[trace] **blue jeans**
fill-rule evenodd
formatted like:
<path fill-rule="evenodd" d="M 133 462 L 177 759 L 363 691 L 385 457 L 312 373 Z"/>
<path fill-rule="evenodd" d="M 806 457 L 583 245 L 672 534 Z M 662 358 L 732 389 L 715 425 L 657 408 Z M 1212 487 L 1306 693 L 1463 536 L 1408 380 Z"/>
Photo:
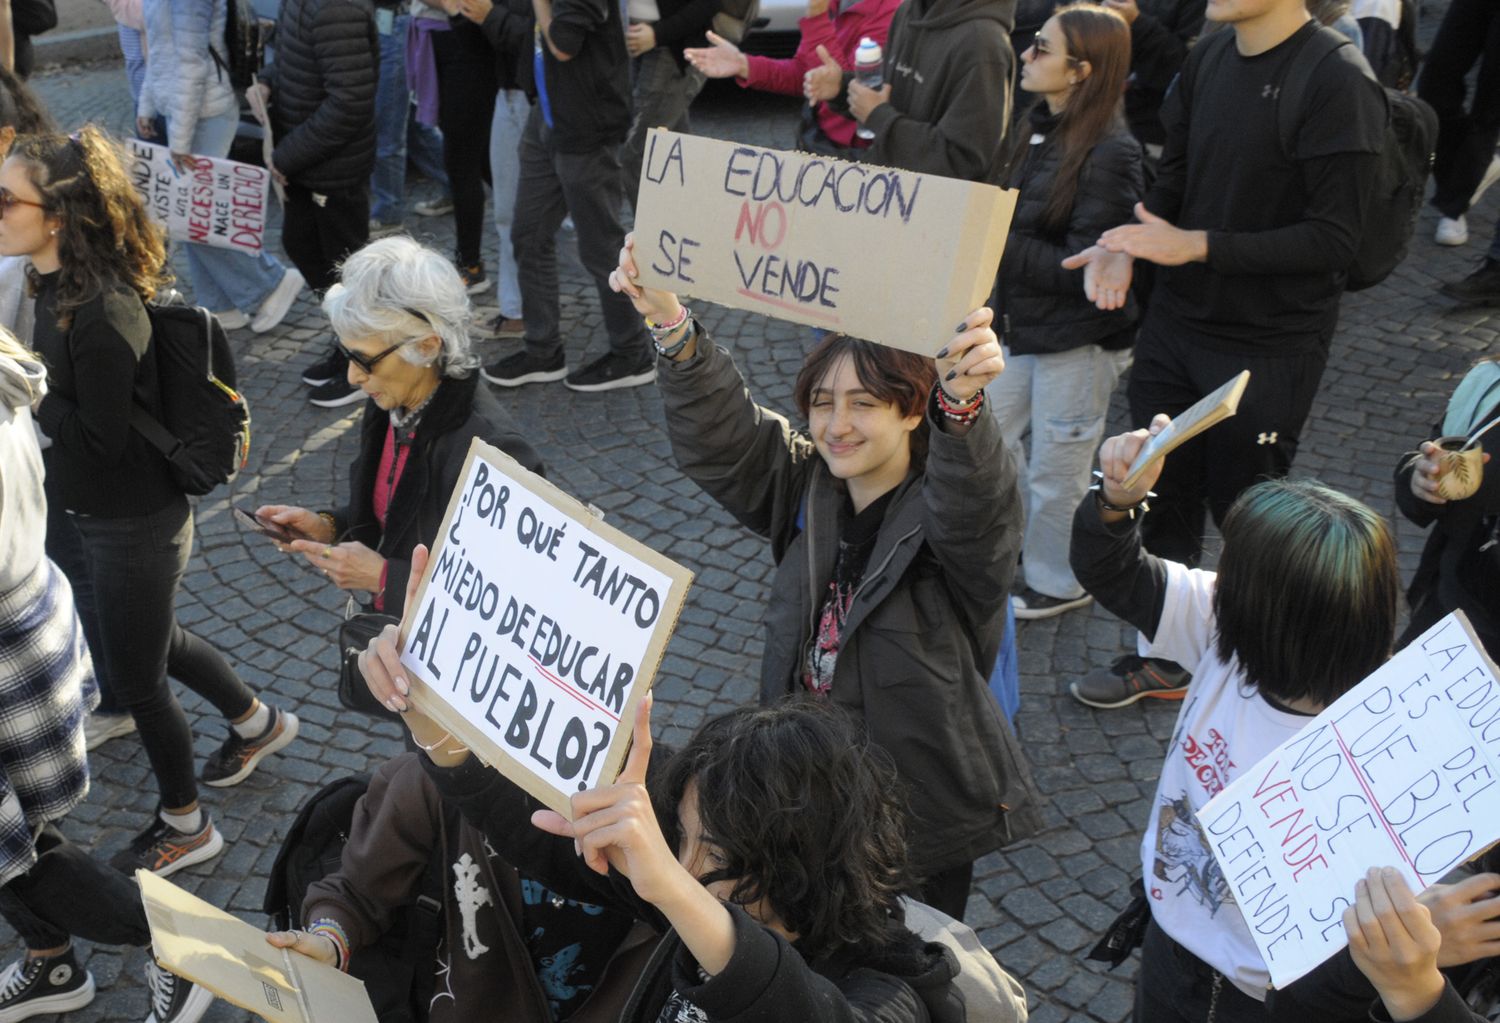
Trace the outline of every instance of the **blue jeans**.
<path fill-rule="evenodd" d="M 522 317 L 521 295 L 511 233 L 520 168 L 519 148 L 532 105 L 522 90 L 501 88 L 497 93 L 490 134 L 490 167 L 492 186 L 493 217 L 498 238 L 497 297 L 500 313 L 504 317 L 518 320 Z"/>
<path fill-rule="evenodd" d="M 196 303 L 215 311 L 241 310 L 252 315 L 281 281 L 286 272 L 285 268 L 264 249 L 257 255 L 196 243 L 186 243 L 186 255 Z M 216 116 L 199 120 L 191 142 L 191 150 L 196 155 L 223 157 L 228 155 L 239 121 L 237 108 Z"/>
<path fill-rule="evenodd" d="M 1110 398 L 1130 355 L 1129 350 L 1107 351 L 1093 343 L 1066 351 L 1034 355 L 1007 355 L 1005 372 L 987 386 L 987 397 L 999 420 L 1002 435 L 1018 467 L 1020 488 L 1026 503 L 1021 568 L 1027 585 L 1043 595 L 1071 600 L 1084 594 L 1068 563 L 1073 513 L 1087 491 L 1094 457 L 1103 438 Z M 1020 441 L 1030 431 L 1030 459 L 1026 458 Z"/>
<path fill-rule="evenodd" d="M 376 99 L 376 161 L 371 180 L 371 217 L 382 223 L 400 223 L 405 215 L 405 182 L 408 156 L 420 172 L 447 191 L 448 184 L 443 162 L 441 136 L 434 128 L 417 123 L 406 78 L 405 47 L 409 15 L 398 15 L 393 18 L 390 33 L 379 33 L 380 63 Z"/>

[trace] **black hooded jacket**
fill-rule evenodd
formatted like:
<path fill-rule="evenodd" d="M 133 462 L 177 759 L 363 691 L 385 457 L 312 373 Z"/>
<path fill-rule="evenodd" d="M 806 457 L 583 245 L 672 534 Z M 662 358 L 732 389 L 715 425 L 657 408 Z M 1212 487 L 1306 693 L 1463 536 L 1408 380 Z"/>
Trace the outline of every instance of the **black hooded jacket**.
<path fill-rule="evenodd" d="M 906 0 L 893 17 L 885 59 L 885 80 L 893 87 L 890 101 L 871 112 L 866 124 L 877 136 L 863 156 L 864 162 L 965 180 L 997 183 L 1010 113 L 1015 60 L 1009 36 L 1014 20 L 1016 0 Z"/>

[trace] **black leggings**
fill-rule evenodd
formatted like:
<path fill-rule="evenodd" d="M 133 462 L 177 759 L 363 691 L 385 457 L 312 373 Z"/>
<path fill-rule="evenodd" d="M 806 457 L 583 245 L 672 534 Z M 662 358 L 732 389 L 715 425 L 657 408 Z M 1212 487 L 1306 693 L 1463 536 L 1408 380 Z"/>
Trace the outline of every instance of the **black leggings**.
<path fill-rule="evenodd" d="M 183 629 L 175 618 L 175 599 L 193 544 L 193 521 L 186 497 L 179 497 L 166 507 L 149 515 L 116 519 L 75 515 L 93 590 L 100 648 L 112 694 L 133 716 L 159 786 L 163 807 L 175 809 L 189 805 L 197 798 L 192 733 L 184 713 L 168 682 L 168 673 L 213 704 L 230 721 L 247 715 L 254 706 L 254 695 L 213 646 Z"/>
<path fill-rule="evenodd" d="M 431 34 L 439 88 L 438 119 L 443 138 L 443 159 L 453 198 L 457 259 L 464 268 L 481 263 L 481 240 L 484 224 L 485 184 L 489 182 L 489 139 L 497 88 L 493 55 L 483 37 L 471 26 L 456 26 L 452 31 Z"/>

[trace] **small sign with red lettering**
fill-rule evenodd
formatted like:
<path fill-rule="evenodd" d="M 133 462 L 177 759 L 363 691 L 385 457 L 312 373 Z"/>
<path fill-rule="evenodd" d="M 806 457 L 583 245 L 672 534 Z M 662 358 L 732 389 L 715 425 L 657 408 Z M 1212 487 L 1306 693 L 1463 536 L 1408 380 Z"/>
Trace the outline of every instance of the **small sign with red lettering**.
<path fill-rule="evenodd" d="M 270 175 L 264 168 L 220 158 L 194 156 L 192 168 L 180 168 L 173 162 L 169 148 L 132 138 L 124 143 L 131 181 L 152 218 L 158 222 L 172 239 L 230 249 L 254 255 L 262 252 L 269 202 Z"/>
<path fill-rule="evenodd" d="M 1355 885 L 1371 867 L 1395 866 L 1415 891 L 1423 889 L 1500 839 L 1500 686 L 1495 668 L 1460 611 L 1438 623 L 1221 791 L 1199 812 L 1198 821 L 1277 987 L 1286 987 L 1347 944 L 1341 914 L 1353 902 Z"/>

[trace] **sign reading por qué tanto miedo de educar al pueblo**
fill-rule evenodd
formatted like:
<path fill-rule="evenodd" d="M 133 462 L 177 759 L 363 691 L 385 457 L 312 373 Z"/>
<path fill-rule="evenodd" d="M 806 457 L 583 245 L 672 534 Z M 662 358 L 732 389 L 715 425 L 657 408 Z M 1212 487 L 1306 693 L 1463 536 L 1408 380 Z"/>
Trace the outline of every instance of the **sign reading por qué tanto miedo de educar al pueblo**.
<path fill-rule="evenodd" d="M 479 757 L 548 806 L 571 819 L 571 794 L 614 781 L 628 749 L 635 707 L 648 690 L 686 596 L 692 573 L 605 523 L 600 514 L 524 468 L 502 452 L 476 439 L 471 446 L 415 599 L 402 624 L 402 662 L 417 678 L 410 682 L 413 702 Z"/>
<path fill-rule="evenodd" d="M 635 257 L 641 284 L 929 355 L 942 348 L 964 316 L 989 300 L 1018 193 L 994 186 L 792 152 L 786 152 L 654 129 L 649 134 L 636 210 Z"/>

